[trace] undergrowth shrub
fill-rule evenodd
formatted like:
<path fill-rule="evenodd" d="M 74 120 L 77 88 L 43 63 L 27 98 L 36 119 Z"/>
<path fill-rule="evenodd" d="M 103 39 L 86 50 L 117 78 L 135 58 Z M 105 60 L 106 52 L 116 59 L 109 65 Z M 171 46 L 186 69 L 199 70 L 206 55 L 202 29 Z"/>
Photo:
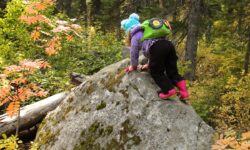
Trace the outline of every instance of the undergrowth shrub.
<path fill-rule="evenodd" d="M 0 149 L 11 150 L 15 150 L 19 149 L 19 144 L 23 143 L 22 142 L 22 141 L 18 139 L 19 138 L 13 135 L 9 137 L 7 137 L 4 133 L 2 136 L 2 139 L 0 139 Z"/>
<path fill-rule="evenodd" d="M 216 134 L 215 137 L 216 142 L 212 146 L 212 150 L 227 150 L 231 149 L 236 150 L 249 150 L 250 148 L 250 131 L 246 132 L 237 132 L 229 128 L 224 133 Z"/>
<path fill-rule="evenodd" d="M 48 96 L 71 88 L 69 76 L 70 72 L 76 72 L 89 75 L 95 73 L 103 67 L 118 61 L 121 57 L 121 51 L 122 43 L 116 39 L 116 33 L 112 32 L 103 33 L 98 26 L 87 28 L 80 24 L 85 24 L 84 22 L 80 22 L 77 20 L 73 20 L 62 14 L 54 14 L 53 7 L 54 9 L 53 1 L 49 0 L 42 1 L 47 5 L 42 5 L 37 1 L 31 1 L 27 4 L 23 3 L 25 1 L 19 0 L 12 0 L 7 6 L 5 16 L 0 19 L 0 67 L 6 66 L 12 64 L 14 64 L 23 59 L 42 59 L 47 61 L 50 63 L 51 67 L 50 71 L 46 72 L 40 72 L 35 74 L 32 77 L 33 82 L 39 83 L 41 87 L 45 88 L 49 92 Z"/>
<path fill-rule="evenodd" d="M 245 131 L 249 130 L 250 118 L 250 91 L 250 78 L 249 74 L 247 75 L 243 75 L 243 63 L 244 55 L 243 51 L 229 48 L 228 50 L 221 53 L 215 52 L 215 50 L 218 45 L 214 45 L 207 47 L 201 44 L 198 55 L 197 72 L 197 81 L 191 83 L 189 90 L 190 92 L 192 104 L 199 115 L 214 128 L 220 130 L 225 130 L 231 128 L 236 130 Z"/>
<path fill-rule="evenodd" d="M 27 29 L 27 25 L 23 24 L 18 18 L 22 13 L 24 8 L 24 4 L 19 0 L 14 0 L 10 2 L 9 2 L 5 10 L 7 12 L 6 13 L 3 18 L 0 18 L 0 67 L 2 67 L 6 65 L 14 64 L 23 59 L 25 54 L 34 47 L 33 43 L 29 35 L 29 33 Z"/>

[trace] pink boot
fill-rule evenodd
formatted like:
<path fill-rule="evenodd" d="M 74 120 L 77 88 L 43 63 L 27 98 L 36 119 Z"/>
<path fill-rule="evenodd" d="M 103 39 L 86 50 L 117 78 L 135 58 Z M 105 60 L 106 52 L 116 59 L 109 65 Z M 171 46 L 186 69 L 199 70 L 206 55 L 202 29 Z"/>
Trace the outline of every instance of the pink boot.
<path fill-rule="evenodd" d="M 186 86 L 186 84 L 185 80 L 182 80 L 178 82 L 177 85 L 178 88 L 180 93 L 180 99 L 187 99 L 189 96 Z"/>
<path fill-rule="evenodd" d="M 167 99 L 175 95 L 176 94 L 176 90 L 174 89 L 169 90 L 167 93 L 160 93 L 159 96 L 161 99 Z"/>

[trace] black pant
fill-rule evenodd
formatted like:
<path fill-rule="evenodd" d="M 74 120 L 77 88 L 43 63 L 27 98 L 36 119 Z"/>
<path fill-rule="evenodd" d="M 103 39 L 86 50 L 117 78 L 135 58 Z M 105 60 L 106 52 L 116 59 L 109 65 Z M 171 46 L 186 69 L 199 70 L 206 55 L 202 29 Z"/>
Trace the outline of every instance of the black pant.
<path fill-rule="evenodd" d="M 173 88 L 176 83 L 183 79 L 178 72 L 177 65 L 177 61 L 178 57 L 177 57 L 174 45 L 169 41 L 165 40 L 160 40 L 155 43 L 151 46 L 150 51 L 150 58 L 149 65 L 150 73 L 152 77 L 158 86 L 161 88 L 162 92 L 166 93 L 168 91 Z"/>

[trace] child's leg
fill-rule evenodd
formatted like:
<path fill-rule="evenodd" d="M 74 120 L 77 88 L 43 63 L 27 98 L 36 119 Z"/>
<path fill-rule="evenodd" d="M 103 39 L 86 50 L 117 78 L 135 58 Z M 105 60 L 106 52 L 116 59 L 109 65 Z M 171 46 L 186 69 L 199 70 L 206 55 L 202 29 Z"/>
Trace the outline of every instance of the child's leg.
<path fill-rule="evenodd" d="M 184 79 L 178 72 L 177 63 L 178 57 L 177 57 L 174 45 L 169 41 L 166 41 L 168 54 L 166 55 L 165 62 L 166 73 L 169 77 L 172 82 L 172 84 L 176 85 L 178 82 Z"/>
<path fill-rule="evenodd" d="M 180 92 L 180 97 L 181 99 L 185 99 L 188 98 L 189 95 L 187 90 L 185 81 L 183 77 L 178 73 L 177 62 L 178 57 L 177 57 L 175 49 L 173 44 L 169 41 L 167 41 L 168 45 L 169 53 L 165 62 L 166 72 L 173 84 L 178 87 L 178 88 Z"/>
<path fill-rule="evenodd" d="M 152 63 L 149 64 L 150 72 L 150 73 L 152 77 L 156 83 L 161 89 L 162 92 L 165 93 L 169 91 L 169 90 L 174 88 L 172 84 L 170 79 L 165 75 L 167 74 L 164 74 L 164 70 L 159 69 L 162 67 L 159 66 L 151 65 Z"/>
<path fill-rule="evenodd" d="M 163 41 L 158 41 L 151 47 L 150 52 L 150 56 L 149 67 L 151 75 L 154 80 L 159 87 L 161 88 L 162 92 L 163 93 L 167 94 L 170 91 L 174 89 L 174 87 L 171 82 L 171 81 L 165 73 L 165 64 L 164 62 L 166 54 L 166 50 Z M 167 98 L 168 96 L 169 95 L 165 96 Z M 173 94 L 175 94 L 174 91 Z"/>

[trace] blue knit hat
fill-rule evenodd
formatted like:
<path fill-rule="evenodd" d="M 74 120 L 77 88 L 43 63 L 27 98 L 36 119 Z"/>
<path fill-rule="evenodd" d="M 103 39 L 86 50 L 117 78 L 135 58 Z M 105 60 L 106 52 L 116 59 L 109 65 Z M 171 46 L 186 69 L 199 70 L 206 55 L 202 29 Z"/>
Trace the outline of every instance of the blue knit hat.
<path fill-rule="evenodd" d="M 135 13 L 132 13 L 129 17 L 128 19 L 125 19 L 121 21 L 121 28 L 125 30 L 125 31 L 127 34 L 130 30 L 136 26 L 140 25 L 139 19 L 139 15 Z"/>

